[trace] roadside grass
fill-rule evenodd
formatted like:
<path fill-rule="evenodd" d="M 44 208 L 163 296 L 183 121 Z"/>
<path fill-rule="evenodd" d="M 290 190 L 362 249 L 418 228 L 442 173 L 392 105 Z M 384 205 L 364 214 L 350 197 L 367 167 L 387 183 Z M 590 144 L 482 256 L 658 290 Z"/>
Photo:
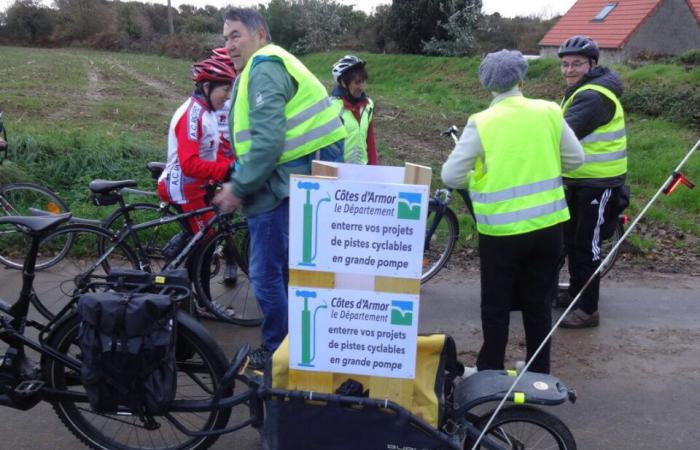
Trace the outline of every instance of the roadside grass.
<path fill-rule="evenodd" d="M 24 180 L 38 181 L 58 190 L 72 205 L 75 210 L 93 217 L 101 213 L 88 204 L 87 184 L 92 178 L 135 179 L 147 190 L 154 186 L 144 166 L 148 160 L 165 160 L 170 116 L 193 88 L 190 79 L 190 61 L 153 56 L 74 49 L 36 49 L 0 47 L 0 76 L 3 82 L 0 110 L 4 111 L 12 158 L 0 167 L 0 182 Z M 368 61 L 370 79 L 366 89 L 377 105 L 375 113 L 379 152 L 382 164 L 401 165 L 407 160 L 433 168 L 433 189 L 441 186 L 439 170 L 454 145 L 449 138 L 440 137 L 439 133 L 453 124 L 462 127 L 470 115 L 489 106 L 491 95 L 480 87 L 477 75 L 480 60 L 476 58 L 447 58 L 406 55 L 359 54 Z M 666 64 L 655 64 L 638 68 L 616 66 L 626 83 L 627 91 L 623 99 L 628 115 L 629 161 L 629 182 L 632 186 L 631 215 L 636 214 L 700 136 L 700 122 L 688 122 L 700 104 L 700 69 Z M 673 196 L 661 198 L 650 213 L 651 219 L 672 224 L 700 237 L 700 194 L 682 187 Z M 525 95 L 559 101 L 563 88 L 556 59 L 531 60 L 525 84 Z M 333 84 L 329 68 L 347 51 L 305 55 L 302 60 L 330 90 Z M 695 155 L 683 171 L 700 186 L 700 155 Z M 460 199 L 456 196 L 454 206 L 465 215 Z"/>

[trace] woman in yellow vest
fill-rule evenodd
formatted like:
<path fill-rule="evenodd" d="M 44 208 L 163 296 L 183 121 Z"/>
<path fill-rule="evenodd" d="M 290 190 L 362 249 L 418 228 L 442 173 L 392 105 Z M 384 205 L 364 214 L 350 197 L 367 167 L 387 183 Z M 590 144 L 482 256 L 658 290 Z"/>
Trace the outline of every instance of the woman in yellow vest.
<path fill-rule="evenodd" d="M 369 77 L 365 68 L 366 62 L 353 55 L 346 55 L 334 64 L 332 70 L 332 75 L 336 85 L 331 94 L 332 101 L 339 113 L 348 134 L 344 144 L 344 162 L 348 163 L 377 165 L 377 156 L 373 118 L 374 103 L 367 95 L 364 90 L 365 83 Z"/>
<path fill-rule="evenodd" d="M 483 343 L 476 362 L 477 370 L 503 369 L 509 330 L 510 311 L 516 309 L 522 310 L 528 361 L 551 329 L 551 302 L 557 287 L 558 263 L 562 247 L 562 223 L 569 218 L 561 178 L 562 170 L 575 170 L 583 161 L 583 152 L 580 144 L 562 117 L 560 106 L 551 102 L 526 98 L 521 94 L 522 81 L 527 70 L 527 62 L 519 51 L 502 51 L 486 55 L 479 68 L 479 80 L 495 96 L 489 108 L 470 117 L 462 135 L 442 169 L 442 181 L 450 187 L 461 188 L 468 184 L 477 223 L 481 270 L 481 311 Z M 530 366 L 531 371 L 546 373 L 550 371 L 550 353 L 548 344 Z"/>

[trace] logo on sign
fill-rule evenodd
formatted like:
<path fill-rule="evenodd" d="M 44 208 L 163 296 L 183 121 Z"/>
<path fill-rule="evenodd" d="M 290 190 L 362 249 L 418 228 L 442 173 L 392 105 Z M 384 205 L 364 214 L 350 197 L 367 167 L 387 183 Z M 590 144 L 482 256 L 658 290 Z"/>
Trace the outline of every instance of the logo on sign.
<path fill-rule="evenodd" d="M 421 213 L 421 201 L 422 197 L 420 193 L 413 193 L 401 192 L 397 195 L 399 196 L 398 213 L 398 219 L 415 220 L 419 220 Z"/>
<path fill-rule="evenodd" d="M 413 302 L 407 301 L 403 301 L 393 300 L 391 303 L 391 325 L 411 326 L 413 319 Z"/>

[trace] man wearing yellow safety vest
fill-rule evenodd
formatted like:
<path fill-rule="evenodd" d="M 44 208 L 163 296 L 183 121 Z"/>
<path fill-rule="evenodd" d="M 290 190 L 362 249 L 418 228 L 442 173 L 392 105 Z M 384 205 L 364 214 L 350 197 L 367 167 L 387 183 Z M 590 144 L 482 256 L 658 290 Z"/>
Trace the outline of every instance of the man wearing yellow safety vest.
<path fill-rule="evenodd" d="M 567 85 L 562 105 L 565 119 L 583 145 L 585 156 L 584 164 L 577 169 L 563 174 L 571 220 L 565 224 L 564 239 L 565 251 L 568 257 L 570 284 L 568 292 L 560 295 L 556 306 L 566 307 L 596 270 L 601 261 L 601 240 L 616 219 L 618 199 L 623 193 L 625 178 L 627 170 L 627 147 L 624 112 L 619 100 L 623 90 L 622 82 L 619 76 L 607 68 L 598 66 L 599 49 L 595 41 L 585 36 L 575 36 L 565 41 L 559 48 L 558 53 L 561 60 L 561 71 Z M 576 306 L 560 325 L 564 328 L 584 328 L 598 326 L 599 277 L 596 277 L 583 293 Z"/>
<path fill-rule="evenodd" d="M 268 25 L 260 14 L 252 9 L 234 8 L 226 12 L 223 33 L 227 48 L 238 74 L 232 93 L 232 108 L 229 117 L 232 139 L 237 157 L 237 166 L 232 178 L 212 200 L 224 213 L 240 207 L 247 220 L 250 236 L 250 280 L 263 314 L 261 347 L 251 353 L 249 366 L 261 369 L 287 334 L 287 315 L 289 188 L 289 174 L 311 174 L 311 160 L 320 155 L 321 159 L 342 161 L 342 145 L 346 132 L 320 81 L 294 56 L 272 43 Z"/>
<path fill-rule="evenodd" d="M 486 55 L 479 68 L 479 80 L 495 96 L 489 108 L 471 116 L 457 144 L 442 168 L 442 180 L 447 185 L 458 189 L 468 184 L 477 223 L 481 269 L 481 311 L 483 342 L 476 364 L 478 370 L 503 369 L 509 329 L 510 311 L 521 308 L 526 338 L 527 358 L 530 359 L 551 328 L 551 300 L 557 286 L 558 263 L 562 246 L 562 223 L 569 219 L 561 178 L 562 168 L 567 171 L 576 169 L 583 162 L 583 151 L 576 137 L 563 119 L 560 107 L 552 102 L 525 98 L 521 93 L 522 81 L 527 70 L 527 62 L 519 51 L 504 50 Z M 530 366 L 531 371 L 550 373 L 550 349 L 548 344 Z"/>

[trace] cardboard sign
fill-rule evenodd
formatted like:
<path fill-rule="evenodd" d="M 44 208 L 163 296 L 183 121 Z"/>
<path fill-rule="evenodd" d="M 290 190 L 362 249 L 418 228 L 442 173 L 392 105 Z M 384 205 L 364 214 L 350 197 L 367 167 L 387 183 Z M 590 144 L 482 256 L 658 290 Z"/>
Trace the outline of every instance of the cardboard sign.
<path fill-rule="evenodd" d="M 413 295 L 335 289 L 301 288 L 290 286 L 289 299 L 290 368 L 299 370 L 333 372 L 401 378 L 415 378 L 416 342 L 419 307 L 419 296 Z"/>
<path fill-rule="evenodd" d="M 428 203 L 428 186 L 422 185 L 387 184 L 292 176 L 290 182 L 290 228 L 289 267 L 295 269 L 365 274 L 403 278 L 420 278 Z"/>

